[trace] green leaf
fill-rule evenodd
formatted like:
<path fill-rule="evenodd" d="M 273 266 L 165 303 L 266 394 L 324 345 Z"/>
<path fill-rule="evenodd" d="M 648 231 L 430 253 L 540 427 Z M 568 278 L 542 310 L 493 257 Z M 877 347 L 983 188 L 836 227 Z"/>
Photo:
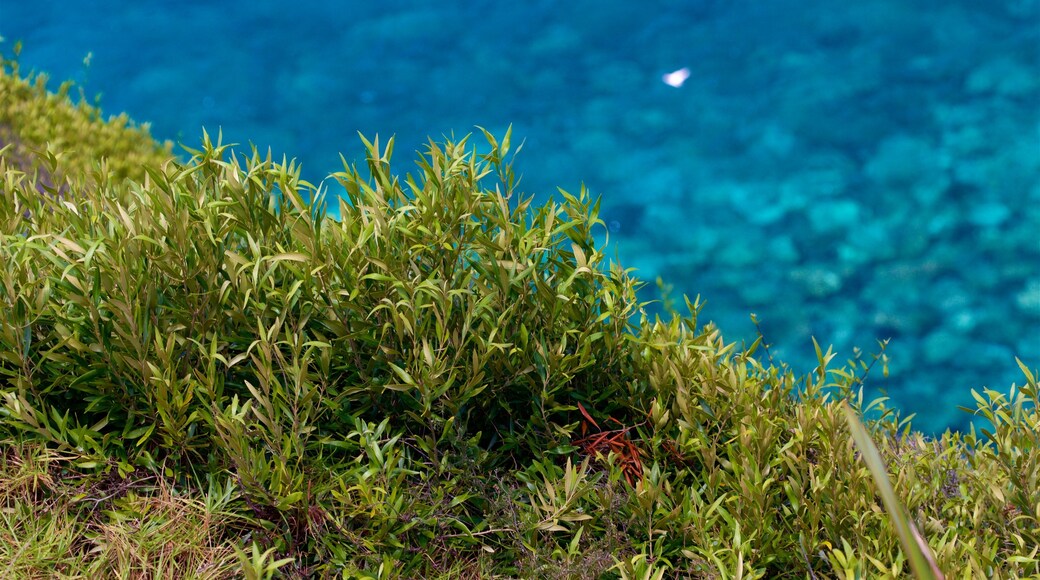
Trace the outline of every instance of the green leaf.
<path fill-rule="evenodd" d="M 28 359 L 31 344 L 32 340 L 32 336 L 31 327 L 27 324 L 23 329 L 23 359 Z"/>
<path fill-rule="evenodd" d="M 1036 377 L 1034 375 L 1030 370 L 1020 359 L 1016 357 L 1015 360 L 1021 370 L 1025 376 L 1029 385 L 1036 385 L 1037 381 Z"/>
<path fill-rule="evenodd" d="M 404 383 L 410 386 L 417 386 L 414 380 L 409 373 L 402 368 L 393 363 L 388 363 L 393 370 Z"/>
<path fill-rule="evenodd" d="M 281 253 L 273 256 L 269 259 L 273 262 L 285 261 L 302 262 L 307 262 L 308 258 L 305 254 L 299 253 Z"/>

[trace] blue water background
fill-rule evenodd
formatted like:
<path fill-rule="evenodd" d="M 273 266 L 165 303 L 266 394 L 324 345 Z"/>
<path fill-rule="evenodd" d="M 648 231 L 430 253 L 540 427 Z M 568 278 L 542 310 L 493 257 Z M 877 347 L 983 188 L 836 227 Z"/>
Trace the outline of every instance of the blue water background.
<path fill-rule="evenodd" d="M 169 1 L 32 2 L 0 0 L 0 31 L 8 55 L 14 40 L 24 40 L 23 64 L 84 85 L 88 94 L 102 93 L 102 107 L 151 123 L 154 136 L 197 147 L 203 126 L 229 141 L 254 144 L 303 161 L 305 177 L 316 182 L 341 167 L 338 152 L 352 162 L 364 159 L 356 134 L 396 136 L 399 170 L 407 171 L 427 136 L 464 135 L 480 125 L 499 135 L 512 122 L 515 141 L 527 140 L 518 162 L 523 190 L 544 197 L 559 187 L 575 192 L 582 182 L 603 199 L 603 215 L 622 261 L 649 281 L 661 276 L 679 291 L 707 299 L 701 322 L 715 321 L 730 341 L 754 339 L 749 313 L 757 313 L 773 354 L 804 374 L 816 366 L 811 337 L 835 346 L 844 361 L 856 346 L 873 353 L 878 338 L 891 337 L 889 378 L 873 372 L 870 395 L 884 388 L 903 411 L 920 413 L 914 424 L 929 433 L 966 425 L 970 417 L 955 406 L 971 403 L 970 388 L 1005 389 L 1023 381 L 1015 356 L 1034 369 L 1040 362 L 1040 0 L 864 0 L 850 4 L 818 0 L 424 2 L 399 0 L 375 2 Z M 665 83 L 662 75 L 686 68 L 690 76 L 678 88 Z"/>

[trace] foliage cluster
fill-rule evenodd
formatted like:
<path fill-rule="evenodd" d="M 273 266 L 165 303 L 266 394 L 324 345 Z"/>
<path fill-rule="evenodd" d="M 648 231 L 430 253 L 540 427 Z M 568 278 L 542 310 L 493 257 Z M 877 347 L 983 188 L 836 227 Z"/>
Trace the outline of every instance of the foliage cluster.
<path fill-rule="evenodd" d="M 14 62 L 2 63 L 0 110 L 9 136 L 0 157 L 0 571 L 7 578 L 42 574 L 197 577 L 303 575 L 372 578 L 464 577 L 619 578 L 899 577 L 910 572 L 897 531 L 851 433 L 843 409 L 864 413 L 892 487 L 942 570 L 959 578 L 1040 574 L 1040 456 L 1036 376 L 1023 365 L 1026 383 L 1007 394 L 979 393 L 977 413 L 992 423 L 992 431 L 924 438 L 881 401 L 864 402 L 860 388 L 870 366 L 858 358 L 835 368 L 834 353 L 817 348 L 819 368 L 804 378 L 755 355 L 767 347 L 727 344 L 713 324 L 698 326 L 699 301 L 686 301 L 688 313 L 650 319 L 635 296 L 639 281 L 606 258 L 594 238 L 597 205 L 584 190 L 538 208 L 516 191 L 509 134 L 474 149 L 466 139 L 431 142 L 411 174 L 391 171 L 392 142 L 365 141 L 367 164 L 330 175 L 343 190 L 338 221 L 326 218 L 327 188 L 302 181 L 296 163 L 234 150 L 206 135 L 188 163 L 176 162 L 126 123 L 102 124 L 98 114 L 19 76 Z M 86 152 L 106 130 L 100 154 Z"/>
<path fill-rule="evenodd" d="M 63 83 L 55 93 L 49 93 L 46 88 L 48 77 L 44 74 L 29 74 L 23 77 L 17 60 L 5 60 L 0 57 L 0 65 L 4 69 L 0 74 L 0 148 L 7 146 L 4 156 L 8 165 L 30 175 L 41 188 L 48 187 L 63 193 L 68 186 L 67 181 L 90 183 L 96 164 L 103 162 L 107 171 L 117 178 L 144 179 L 144 165 L 158 166 L 173 157 L 171 143 L 159 144 L 149 135 L 148 124 L 136 126 L 125 113 L 104 119 L 99 108 L 88 103 L 81 89 L 76 104 L 70 104 L 70 93 L 75 89 L 71 82 Z M 16 56 L 21 50 L 17 43 L 14 49 Z"/>

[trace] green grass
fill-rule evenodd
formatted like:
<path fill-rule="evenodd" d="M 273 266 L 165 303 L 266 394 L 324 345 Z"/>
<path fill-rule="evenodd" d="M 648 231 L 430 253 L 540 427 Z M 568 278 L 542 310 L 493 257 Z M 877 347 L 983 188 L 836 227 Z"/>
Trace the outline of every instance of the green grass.
<path fill-rule="evenodd" d="M 664 318 L 650 317 L 635 296 L 641 282 L 596 245 L 597 204 L 585 190 L 539 207 L 517 190 L 510 135 L 430 143 L 408 174 L 392 162 L 393 141 L 365 140 L 365 167 L 347 165 L 326 181 L 343 192 L 338 221 L 323 218 L 321 202 L 336 197 L 299 179 L 299 166 L 209 138 L 182 164 L 121 117 L 106 123 L 92 106 L 69 103 L 67 86 L 56 96 L 5 59 L 0 76 L 0 264 L 0 573 L 5 577 L 81 577 L 612 578 L 795 578 L 938 577 L 1028 577 L 1040 574 L 1037 381 L 1025 364 L 1023 385 L 977 394 L 977 420 L 989 430 L 925 438 L 881 400 L 864 401 L 861 388 L 884 351 L 836 365 L 834 352 L 817 347 L 818 369 L 802 378 L 768 355 L 768 345 L 727 343 L 719 329 L 698 322 L 699 298 Z"/>

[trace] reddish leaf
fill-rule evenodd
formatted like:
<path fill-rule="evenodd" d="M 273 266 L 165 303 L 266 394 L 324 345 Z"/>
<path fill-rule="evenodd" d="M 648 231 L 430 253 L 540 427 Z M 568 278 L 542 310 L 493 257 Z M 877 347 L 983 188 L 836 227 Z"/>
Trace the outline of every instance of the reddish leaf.
<path fill-rule="evenodd" d="M 578 403 L 579 410 L 588 422 L 590 423 L 598 429 L 601 429 L 582 405 L 581 403 Z"/>

